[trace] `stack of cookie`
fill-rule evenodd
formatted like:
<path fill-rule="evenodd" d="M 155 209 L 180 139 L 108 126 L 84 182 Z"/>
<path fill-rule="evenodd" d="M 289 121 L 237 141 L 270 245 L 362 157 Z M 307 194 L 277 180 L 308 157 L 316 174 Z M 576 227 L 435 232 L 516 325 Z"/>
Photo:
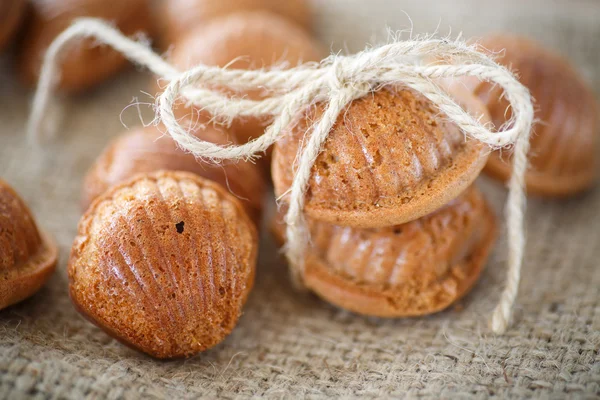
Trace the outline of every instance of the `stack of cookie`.
<path fill-rule="evenodd" d="M 340 116 L 330 132 L 324 148 L 314 164 L 305 199 L 305 213 L 311 237 L 304 259 L 304 284 L 319 296 L 336 305 L 361 314 L 388 317 L 416 316 L 442 310 L 468 292 L 480 274 L 495 240 L 495 218 L 482 195 L 472 184 L 487 161 L 489 150 L 479 142 L 465 139 L 464 134 L 421 95 L 405 87 L 387 87 L 352 102 Z M 283 205 L 273 231 L 283 241 L 285 227 L 280 219 L 286 208 L 287 193 L 294 176 L 294 163 L 306 140 L 304 134 L 324 110 L 318 106 L 307 112 L 274 148 L 272 173 L 276 196 L 282 196 Z M 454 88 L 453 94 L 458 102 L 473 115 L 490 120 L 484 105 L 464 88 Z"/>

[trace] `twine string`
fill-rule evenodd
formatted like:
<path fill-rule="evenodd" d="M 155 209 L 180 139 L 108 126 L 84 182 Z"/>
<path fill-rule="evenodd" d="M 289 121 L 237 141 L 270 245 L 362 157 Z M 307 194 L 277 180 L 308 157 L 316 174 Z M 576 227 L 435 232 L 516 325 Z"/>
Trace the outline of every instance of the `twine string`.
<path fill-rule="evenodd" d="M 43 123 L 51 92 L 57 81 L 59 57 L 70 43 L 85 38 L 92 38 L 115 49 L 132 61 L 145 67 L 169 82 L 156 104 L 157 117 L 181 148 L 206 161 L 250 159 L 265 151 L 282 137 L 296 116 L 315 103 L 325 103 L 324 115 L 310 128 L 310 135 L 302 148 L 289 195 L 289 207 L 285 218 L 287 243 L 286 252 L 294 281 L 301 285 L 304 271 L 303 256 L 310 236 L 303 215 L 305 196 L 314 163 L 338 117 L 351 101 L 387 85 L 403 85 L 424 95 L 468 136 L 486 144 L 494 149 L 509 145 L 514 145 L 513 169 L 506 206 L 508 241 L 507 284 L 492 315 L 491 327 L 494 332 L 503 333 L 509 325 L 518 289 L 525 245 L 524 224 L 525 196 L 523 187 L 530 133 L 533 120 L 533 108 L 529 91 L 506 69 L 478 50 L 476 46 L 456 40 L 426 38 L 420 40 L 396 41 L 349 56 L 332 55 L 318 64 L 307 64 L 285 70 L 239 70 L 199 65 L 181 73 L 142 43 L 128 38 L 111 26 L 100 20 L 85 18 L 77 21 L 55 39 L 45 55 L 39 82 L 34 98 L 28 128 L 30 138 L 37 140 L 47 136 L 43 128 L 53 129 Z M 261 136 L 241 145 L 220 145 L 198 139 L 180 124 L 173 111 L 176 101 L 181 98 L 212 115 L 215 123 L 228 124 L 235 118 L 242 116 L 273 116 L 273 122 Z M 463 110 L 435 80 L 442 78 L 467 77 L 476 77 L 500 86 L 512 108 L 512 118 L 497 132 Z M 252 88 L 263 88 L 273 95 L 258 101 L 225 95 L 215 87 L 239 91 Z"/>

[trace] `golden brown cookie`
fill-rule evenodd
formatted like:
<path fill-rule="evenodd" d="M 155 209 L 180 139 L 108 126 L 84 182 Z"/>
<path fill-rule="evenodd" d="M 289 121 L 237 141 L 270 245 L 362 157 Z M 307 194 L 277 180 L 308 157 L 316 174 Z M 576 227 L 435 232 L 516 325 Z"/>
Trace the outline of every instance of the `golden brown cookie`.
<path fill-rule="evenodd" d="M 78 17 L 97 17 L 113 22 L 124 34 L 131 35 L 141 32 L 151 32 L 151 18 L 148 0 L 33 0 L 33 15 L 20 47 L 19 63 L 21 79 L 30 85 L 34 85 L 38 78 L 44 53 L 54 39 Z M 94 86 L 113 75 L 127 65 L 126 59 L 117 52 L 105 46 L 97 46 L 92 38 L 82 41 L 66 51 L 60 68 L 61 74 L 59 88 L 69 92 L 79 92 Z"/>
<path fill-rule="evenodd" d="M 306 196 L 305 213 L 312 218 L 335 224 L 366 228 L 395 225 L 410 221 L 435 211 L 462 193 L 476 178 L 485 164 L 489 150 L 486 145 L 469 138 L 422 95 L 404 87 L 388 87 L 354 101 L 341 113 L 313 167 Z M 276 196 L 282 196 L 291 186 L 299 148 L 305 133 L 310 134 L 309 125 L 321 117 L 323 105 L 311 108 L 274 147 L 272 173 Z M 483 104 L 464 89 L 453 94 L 469 112 L 487 121 L 487 113 Z"/>
<path fill-rule="evenodd" d="M 132 347 L 158 358 L 170 358 L 194 355 L 221 342 L 234 328 L 253 284 L 258 242 L 256 229 L 237 200 L 219 185 L 190 173 L 165 171 L 135 177 L 109 190 L 94 201 L 79 223 L 78 233 L 72 248 L 68 269 L 71 300 L 82 314 L 115 338 Z"/>
<path fill-rule="evenodd" d="M 222 165 L 215 165 L 197 160 L 194 156 L 179 149 L 174 141 L 155 126 L 139 127 L 123 134 L 110 142 L 88 172 L 84 183 L 82 201 L 85 210 L 92 201 L 110 187 L 140 173 L 147 173 L 159 170 L 175 170 L 191 172 L 218 183 L 235 196 L 246 209 L 250 217 L 257 223 L 260 219 L 266 186 L 260 168 L 250 162 L 226 163 Z M 204 129 L 196 129 L 195 134 L 199 138 L 220 144 L 233 142 L 226 131 L 220 131 L 209 126 Z"/>
<path fill-rule="evenodd" d="M 8 45 L 15 35 L 20 26 L 26 11 L 27 5 L 26 0 L 2 0 L 0 3 L 0 50 L 2 50 Z"/>
<path fill-rule="evenodd" d="M 248 12 L 232 14 L 212 21 L 205 26 L 201 26 L 182 37 L 174 44 L 172 53 L 169 58 L 171 63 L 182 70 L 201 64 L 240 69 L 258 69 L 277 65 L 283 67 L 292 67 L 308 61 L 319 61 L 324 56 L 324 52 L 316 41 L 304 30 L 278 15 L 266 12 Z M 246 118 L 234 120 L 231 128 L 241 144 L 261 135 L 273 119 L 265 117 L 263 118 Z M 211 116 L 203 112 L 201 116 L 197 110 L 182 107 L 177 110 L 177 117 L 188 117 L 194 120 L 208 120 Z M 238 97 L 247 97 L 253 99 L 261 99 L 262 90 L 258 90 L 241 93 L 229 93 Z"/>
<path fill-rule="evenodd" d="M 40 289 L 52 274 L 57 263 L 58 251 L 57 247 L 51 238 L 39 231 L 30 210 L 16 192 L 6 183 L 0 180 L 0 310 L 30 297 Z"/>
<path fill-rule="evenodd" d="M 485 264 L 496 237 L 495 217 L 480 192 L 474 186 L 439 211 L 406 224 L 374 229 L 359 229 L 310 220 L 311 244 L 306 253 L 305 264 L 305 284 L 320 297 L 335 305 L 360 314 L 384 317 L 401 317 L 425 315 L 442 310 L 465 295 L 477 280 Z M 284 226 L 279 215 L 279 222 L 273 226 L 280 241 L 284 234 Z"/>
<path fill-rule="evenodd" d="M 157 18 L 161 27 L 162 36 L 161 41 L 165 46 L 175 42 L 183 36 L 194 29 L 207 24 L 210 20 L 233 13 L 247 11 L 269 11 L 289 20 L 305 28 L 309 28 L 311 24 L 311 13 L 309 0 L 179 0 L 164 0 Z"/>
<path fill-rule="evenodd" d="M 514 70 L 518 75 L 520 80 L 530 91 L 535 100 L 535 117 L 537 121 L 532 130 L 530 157 L 530 167 L 526 175 L 526 184 L 528 192 L 546 196 L 567 196 L 589 188 L 595 182 L 599 131 L 598 106 L 590 87 L 584 81 L 580 75 L 567 60 L 526 38 L 509 35 L 498 35 L 485 38 L 480 42 L 483 47 L 498 53 L 498 61 Z M 487 106 L 494 124 L 497 128 L 502 126 L 511 115 L 508 102 L 502 96 L 501 88 L 476 81 L 469 81 L 474 91 Z M 485 169 L 488 174 L 497 179 L 504 181 L 509 179 L 512 168 L 511 161 L 512 157 L 508 151 L 494 152 L 490 157 Z"/>

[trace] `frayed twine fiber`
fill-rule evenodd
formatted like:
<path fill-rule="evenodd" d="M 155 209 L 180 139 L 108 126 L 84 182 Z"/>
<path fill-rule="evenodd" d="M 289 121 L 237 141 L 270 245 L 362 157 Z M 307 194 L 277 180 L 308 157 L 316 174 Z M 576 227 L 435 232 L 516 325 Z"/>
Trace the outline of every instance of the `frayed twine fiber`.
<path fill-rule="evenodd" d="M 524 230 L 525 196 L 523 186 L 534 110 L 529 92 L 508 70 L 463 41 L 427 38 L 419 40 L 396 41 L 349 56 L 332 55 L 317 65 L 304 65 L 286 70 L 236 70 L 200 65 L 181 73 L 142 43 L 128 38 L 102 20 L 86 18 L 76 21 L 56 38 L 45 55 L 40 78 L 33 102 L 28 128 L 28 136 L 35 140 L 45 136 L 53 126 L 43 124 L 51 93 L 57 78 L 61 52 L 73 41 L 91 37 L 113 48 L 131 60 L 146 67 L 170 83 L 157 101 L 157 122 L 161 120 L 168 132 L 179 145 L 199 158 L 211 161 L 250 159 L 265 151 L 282 136 L 284 130 L 300 112 L 318 101 L 327 104 L 323 117 L 312 127 L 312 133 L 301 155 L 290 193 L 289 207 L 286 217 L 287 256 L 294 281 L 301 284 L 304 270 L 303 257 L 309 238 L 303 214 L 304 198 L 313 165 L 337 117 L 349 103 L 385 85 L 400 84 L 422 93 L 467 135 L 494 148 L 514 145 L 513 171 L 509 184 L 509 194 L 506 206 L 508 253 L 507 284 L 493 313 L 491 326 L 494 333 L 503 333 L 509 325 L 519 285 L 525 243 Z M 270 115 L 275 119 L 262 136 L 241 145 L 222 146 L 198 139 L 179 123 L 173 112 L 174 102 L 182 96 L 191 104 L 209 112 L 217 123 L 228 124 L 236 117 Z M 500 132 L 493 132 L 462 109 L 434 80 L 442 78 L 455 78 L 472 76 L 501 86 L 512 108 L 512 117 Z M 262 100 L 252 100 L 228 97 L 216 91 L 205 88 L 216 86 L 227 87 L 234 90 L 262 87 L 274 94 Z M 426 60 L 439 60 L 427 65 Z"/>

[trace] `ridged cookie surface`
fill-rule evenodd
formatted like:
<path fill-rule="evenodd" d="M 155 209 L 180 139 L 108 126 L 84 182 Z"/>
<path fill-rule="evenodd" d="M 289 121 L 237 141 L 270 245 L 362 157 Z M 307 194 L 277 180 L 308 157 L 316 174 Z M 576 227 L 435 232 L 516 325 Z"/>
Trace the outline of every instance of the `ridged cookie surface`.
<path fill-rule="evenodd" d="M 218 185 L 190 173 L 168 171 L 138 176 L 108 191 L 94 201 L 80 222 L 78 234 L 74 242 L 69 263 L 70 294 L 75 305 L 85 316 L 119 340 L 152 356 L 162 358 L 189 356 L 205 350 L 222 341 L 234 328 L 253 283 L 257 250 L 257 234 L 254 226 L 237 200 Z"/>
<path fill-rule="evenodd" d="M 123 134 L 110 142 L 87 173 L 83 189 L 82 202 L 85 210 L 92 201 L 110 187 L 140 173 L 148 173 L 160 170 L 174 170 L 191 172 L 220 184 L 228 191 L 240 200 L 248 212 L 249 216 L 256 222 L 260 220 L 262 205 L 266 187 L 262 173 L 258 166 L 249 162 L 226 162 L 222 165 L 209 164 L 178 148 L 173 139 L 154 126 L 136 128 Z M 218 144 L 226 144 L 236 141 L 225 131 L 208 126 L 194 131 L 196 137 Z"/>
<path fill-rule="evenodd" d="M 58 254 L 57 248 L 51 239 L 40 232 L 30 211 L 18 194 L 6 183 L 0 180 L 0 309 L 21 301 L 37 292 L 55 270 Z"/>
<path fill-rule="evenodd" d="M 481 193 L 473 187 L 439 211 L 409 223 L 378 229 L 357 229 L 310 220 L 311 244 L 306 252 L 305 265 L 305 284 L 319 296 L 335 305 L 361 314 L 385 317 L 399 317 L 423 315 L 442 310 L 466 294 L 477 280 L 486 262 L 490 250 L 495 240 L 495 218 Z M 284 232 L 284 225 L 278 222 L 275 226 L 276 235 L 281 239 Z"/>
<path fill-rule="evenodd" d="M 585 83 L 580 75 L 566 59 L 543 48 L 538 44 L 528 39 L 516 36 L 500 35 L 484 38 L 480 44 L 490 50 L 498 52 L 498 61 L 514 70 L 518 75 L 520 80 L 530 91 L 535 100 L 535 117 L 537 121 L 532 130 L 531 149 L 529 153 L 530 167 L 526 176 L 526 184 L 529 192 L 542 195 L 561 196 L 572 194 L 589 188 L 595 182 L 599 133 L 600 128 L 597 103 L 589 86 Z M 488 84 L 471 81 L 475 94 L 479 96 L 487 106 L 495 126 L 500 128 L 511 114 L 507 102 L 502 96 L 502 90 L 498 87 L 492 87 Z M 503 181 L 508 180 L 512 169 L 510 152 L 504 151 L 491 154 L 485 172 Z"/>
<path fill-rule="evenodd" d="M 392 88 L 388 87 L 353 101 L 339 117 L 312 169 L 312 174 L 306 195 L 305 212 L 312 218 L 336 224 L 367 228 L 400 224 L 416 219 L 441 207 L 463 192 L 476 178 L 486 161 L 488 150 L 483 144 L 467 138 L 457 126 L 450 122 L 422 95 L 404 87 Z M 281 196 L 290 188 L 296 166 L 300 144 L 308 141 L 304 136 L 312 123 L 320 118 L 324 107 L 318 106 L 309 110 L 282 140 L 275 144 L 272 166 L 272 174 L 276 195 Z M 464 89 L 453 94 L 473 115 L 488 117 L 485 108 L 474 96 Z"/>

